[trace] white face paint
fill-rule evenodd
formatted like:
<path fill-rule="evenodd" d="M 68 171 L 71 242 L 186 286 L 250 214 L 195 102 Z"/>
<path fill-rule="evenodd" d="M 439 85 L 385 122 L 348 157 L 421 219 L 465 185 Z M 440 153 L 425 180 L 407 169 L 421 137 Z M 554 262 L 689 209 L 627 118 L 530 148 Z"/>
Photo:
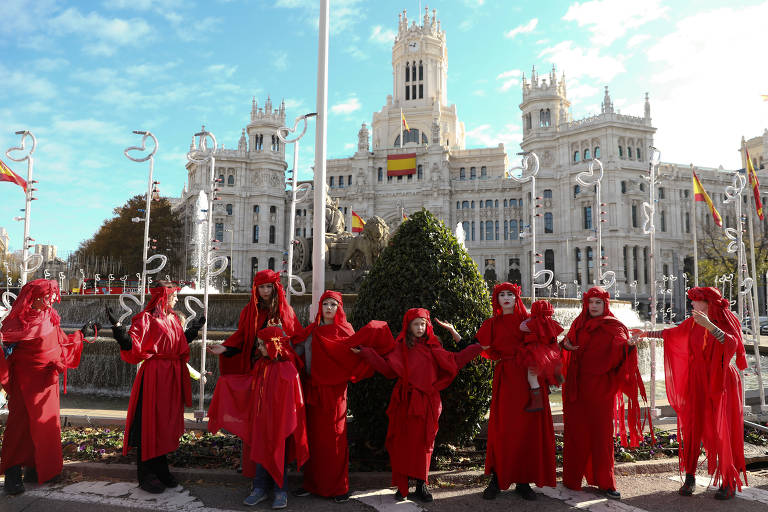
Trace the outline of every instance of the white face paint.
<path fill-rule="evenodd" d="M 323 301 L 322 306 L 322 313 L 323 323 L 328 324 L 333 323 L 336 314 L 338 309 L 338 302 L 332 298 L 328 298 Z"/>
<path fill-rule="evenodd" d="M 599 298 L 595 297 L 590 297 L 588 304 L 588 311 L 590 316 L 594 317 L 603 316 L 605 308 L 605 304 L 603 300 Z"/>
<path fill-rule="evenodd" d="M 425 318 L 417 318 L 410 322 L 409 329 L 412 335 L 418 338 L 424 336 L 427 326 L 427 322 Z"/>
<path fill-rule="evenodd" d="M 516 297 L 512 291 L 508 290 L 502 290 L 498 296 L 498 300 L 504 314 L 506 314 L 514 312 Z"/>

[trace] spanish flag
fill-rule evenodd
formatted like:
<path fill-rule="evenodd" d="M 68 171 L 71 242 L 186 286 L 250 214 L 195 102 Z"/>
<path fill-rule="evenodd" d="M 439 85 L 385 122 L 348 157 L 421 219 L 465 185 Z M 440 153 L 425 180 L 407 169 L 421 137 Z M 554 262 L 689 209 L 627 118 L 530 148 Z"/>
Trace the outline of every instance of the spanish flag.
<path fill-rule="evenodd" d="M 365 225 L 365 222 L 356 212 L 352 211 L 352 232 L 357 233 L 362 232 Z"/>
<path fill-rule="evenodd" d="M 407 153 L 409 154 L 388 155 L 387 160 L 387 176 L 398 176 L 414 174 L 416 173 L 416 153 Z"/>
<path fill-rule="evenodd" d="M 27 182 L 22 178 L 15 173 L 0 159 L 0 181 L 5 181 L 17 184 L 18 185 L 23 188 L 26 193 L 27 190 Z"/>
<path fill-rule="evenodd" d="M 692 172 L 693 179 L 694 197 L 695 201 L 699 201 L 706 202 L 710 210 L 715 223 L 718 227 L 722 227 L 722 218 L 714 206 L 712 200 L 702 186 L 694 170 Z"/>
<path fill-rule="evenodd" d="M 408 220 L 408 218 L 406 214 L 405 214 L 403 210 L 402 213 L 402 221 L 404 222 Z"/>
<path fill-rule="evenodd" d="M 401 107 L 401 120 L 402 126 L 405 131 L 409 131 L 409 127 L 406 120 Z"/>
<path fill-rule="evenodd" d="M 760 220 L 764 220 L 763 210 L 759 190 L 759 183 L 753 163 L 745 146 L 745 150 L 747 165 L 747 173 L 750 185 L 752 187 L 757 213 Z"/>

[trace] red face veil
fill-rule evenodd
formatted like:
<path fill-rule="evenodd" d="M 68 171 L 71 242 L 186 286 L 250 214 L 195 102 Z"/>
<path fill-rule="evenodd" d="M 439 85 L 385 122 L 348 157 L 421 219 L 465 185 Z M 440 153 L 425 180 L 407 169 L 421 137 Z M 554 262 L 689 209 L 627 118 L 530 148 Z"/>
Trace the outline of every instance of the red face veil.
<path fill-rule="evenodd" d="M 743 343 L 743 337 L 738 319 L 734 313 L 730 311 L 730 305 L 728 300 L 723 298 L 718 288 L 710 287 L 696 287 L 688 290 L 688 296 L 691 301 L 706 301 L 708 305 L 707 315 L 714 324 L 725 332 L 735 337 L 738 341 L 736 350 L 737 366 L 742 369 L 747 368 L 746 355 Z"/>
<path fill-rule="evenodd" d="M 32 307 L 35 299 L 49 295 L 51 303 L 60 301 L 60 295 L 58 283 L 54 280 L 38 279 L 25 284 L 22 288 L 17 299 L 13 304 L 10 312 L 4 321 L 1 332 L 4 342 L 16 342 L 37 337 L 51 328 L 56 327 L 60 324 L 60 316 L 52 306 L 41 311 Z"/>
<path fill-rule="evenodd" d="M 169 286 L 156 286 L 150 289 L 151 298 L 149 302 L 142 312 L 147 312 L 155 317 L 159 317 L 170 312 L 169 300 L 172 294 L 178 292 L 181 288 Z"/>

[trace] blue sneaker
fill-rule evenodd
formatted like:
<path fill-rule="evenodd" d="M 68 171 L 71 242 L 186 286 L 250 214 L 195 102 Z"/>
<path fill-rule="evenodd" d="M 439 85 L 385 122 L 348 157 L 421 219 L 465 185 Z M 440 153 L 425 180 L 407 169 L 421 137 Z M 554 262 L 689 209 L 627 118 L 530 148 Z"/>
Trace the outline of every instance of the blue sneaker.
<path fill-rule="evenodd" d="M 254 488 L 249 496 L 244 499 L 243 504 L 249 506 L 253 506 L 267 499 L 267 494 L 265 490 L 260 488 Z"/>
<path fill-rule="evenodd" d="M 276 491 L 272 505 L 272 509 L 282 509 L 287 507 L 287 503 L 288 497 L 286 491 Z"/>

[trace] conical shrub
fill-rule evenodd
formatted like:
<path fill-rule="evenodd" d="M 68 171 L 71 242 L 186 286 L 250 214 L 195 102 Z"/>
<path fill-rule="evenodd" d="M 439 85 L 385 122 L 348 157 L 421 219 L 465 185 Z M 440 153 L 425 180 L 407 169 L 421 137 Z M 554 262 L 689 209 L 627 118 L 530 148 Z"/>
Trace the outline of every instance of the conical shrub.
<path fill-rule="evenodd" d="M 458 351 L 469 343 L 484 319 L 491 316 L 490 298 L 487 286 L 474 262 L 444 223 L 423 208 L 400 226 L 362 284 L 350 319 L 356 330 L 373 319 L 387 321 L 394 335 L 400 332 L 405 311 L 416 306 L 430 309 L 437 334 L 447 350 Z M 461 371 L 453 383 L 441 393 L 443 406 L 437 443 L 465 444 L 474 438 L 488 409 L 491 395 L 492 365 L 484 358 L 476 358 Z M 349 407 L 359 428 L 373 444 L 383 445 L 388 422 L 386 411 L 394 382 L 378 375 L 349 387 Z M 449 333 L 434 322 L 434 318 L 452 323 L 462 337 L 463 343 L 456 344 Z"/>

